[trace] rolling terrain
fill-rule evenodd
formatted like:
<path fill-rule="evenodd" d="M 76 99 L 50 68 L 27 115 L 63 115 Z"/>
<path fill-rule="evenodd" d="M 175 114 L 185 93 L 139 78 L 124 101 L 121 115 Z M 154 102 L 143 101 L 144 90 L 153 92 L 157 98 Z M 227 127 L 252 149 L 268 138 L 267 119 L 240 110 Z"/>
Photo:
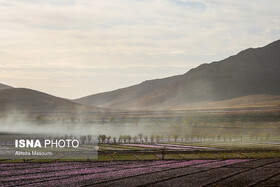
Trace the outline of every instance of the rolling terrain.
<path fill-rule="evenodd" d="M 3 84 L 0 83 L 0 90 L 7 89 L 9 89 L 13 87 Z"/>
<path fill-rule="evenodd" d="M 75 102 L 92 106 L 137 110 L 177 109 L 187 108 L 199 104 L 206 103 L 211 105 L 220 104 L 224 106 L 235 101 L 244 100 L 246 105 L 247 99 L 250 102 L 257 99 L 265 105 L 275 99 L 279 101 L 276 97 L 280 94 L 280 39 L 264 47 L 254 49 L 250 48 L 226 59 L 208 64 L 203 64 L 189 71 L 185 74 L 161 79 L 146 81 L 140 84 L 125 88 L 120 89 L 113 91 L 88 96 L 74 100 Z M 235 98 L 241 98 L 235 100 Z"/>
<path fill-rule="evenodd" d="M 2 114 L 6 112 L 10 114 L 17 113 L 62 113 L 68 114 L 73 113 L 84 112 L 88 111 L 89 112 L 98 112 L 105 111 L 105 109 L 98 108 L 96 107 L 84 106 L 62 98 L 57 97 L 44 93 L 29 89 L 21 88 L 13 88 L 11 89 L 6 89 L 0 90 L 0 111 Z"/>

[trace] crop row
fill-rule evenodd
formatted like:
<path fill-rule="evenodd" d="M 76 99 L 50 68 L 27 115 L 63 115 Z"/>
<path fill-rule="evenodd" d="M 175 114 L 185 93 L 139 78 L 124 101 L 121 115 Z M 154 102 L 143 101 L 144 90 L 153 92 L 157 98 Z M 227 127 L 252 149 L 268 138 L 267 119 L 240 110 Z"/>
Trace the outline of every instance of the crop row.
<path fill-rule="evenodd" d="M 81 163 L 81 167 L 85 168 L 77 168 L 78 164 L 71 168 L 70 164 L 67 168 L 65 164 L 58 166 L 56 171 L 52 170 L 46 172 L 43 167 L 35 173 L 35 169 L 30 171 L 28 169 L 24 170 L 25 174 L 21 172 L 11 170 L 6 172 L 11 172 L 5 174 L 18 174 L 20 175 L 9 176 L 5 176 L 3 172 L 0 173 L 1 180 L 4 185 L 29 185 L 34 184 L 47 185 L 71 185 L 75 184 L 78 185 L 84 183 L 92 184 L 110 180 L 115 179 L 134 176 L 139 175 L 163 171 L 173 169 L 187 167 L 202 167 L 207 168 L 218 167 L 249 161 L 247 160 L 227 160 L 223 161 L 217 160 L 193 160 L 189 161 L 165 161 L 143 162 L 124 162 L 124 164 L 120 164 L 112 165 L 112 163 L 104 162 L 104 165 L 100 167 L 98 166 L 91 165 L 86 166 Z"/>

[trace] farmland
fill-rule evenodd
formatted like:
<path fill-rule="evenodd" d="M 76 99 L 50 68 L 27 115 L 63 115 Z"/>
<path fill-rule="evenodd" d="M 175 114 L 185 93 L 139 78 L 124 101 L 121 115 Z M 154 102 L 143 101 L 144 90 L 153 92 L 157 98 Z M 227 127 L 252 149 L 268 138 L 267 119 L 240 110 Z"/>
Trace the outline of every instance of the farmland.
<path fill-rule="evenodd" d="M 275 185 L 280 183 L 280 171 L 279 169 L 280 159 L 228 159 L 224 160 L 210 159 L 200 160 L 176 160 L 154 161 L 123 161 L 101 162 L 62 162 L 40 163 L 2 163 L 0 170 L 0 178 L 2 186 L 13 186 L 17 185 L 24 186 L 86 186 L 92 185 L 99 186 L 181 186 L 201 186 L 205 185 L 222 186 L 230 183 L 232 186 L 267 185 Z"/>
<path fill-rule="evenodd" d="M 280 165 L 280 122 L 278 111 L 266 112 L 242 112 L 238 111 L 224 112 L 207 112 L 199 113 L 183 111 L 171 112 L 160 112 L 152 114 L 148 112 L 138 113 L 126 113 L 120 112 L 110 116 L 102 116 L 95 121 L 89 117 L 79 119 L 72 117 L 72 121 L 67 121 L 54 125 L 53 129 L 58 127 L 65 132 L 77 131 L 81 134 L 76 136 L 81 142 L 81 150 L 91 150 L 98 142 L 98 155 L 97 159 L 87 158 L 76 158 L 72 159 L 60 157 L 45 159 L 29 159 L 24 156 L 18 159 L 0 159 L 0 180 L 2 186 L 82 186 L 89 186 L 93 185 L 100 186 L 180 186 L 184 185 L 193 186 L 224 186 L 230 183 L 234 186 L 265 185 L 274 185 L 280 182 L 280 174 L 279 169 Z M 53 119 L 47 117 L 41 119 L 38 128 L 52 130 Z M 89 141 L 90 136 L 97 138 Z M 27 119 L 26 123 L 30 122 L 31 118 Z M 67 137 L 66 133 L 60 136 Z M 54 124 L 59 123 L 54 120 Z"/>

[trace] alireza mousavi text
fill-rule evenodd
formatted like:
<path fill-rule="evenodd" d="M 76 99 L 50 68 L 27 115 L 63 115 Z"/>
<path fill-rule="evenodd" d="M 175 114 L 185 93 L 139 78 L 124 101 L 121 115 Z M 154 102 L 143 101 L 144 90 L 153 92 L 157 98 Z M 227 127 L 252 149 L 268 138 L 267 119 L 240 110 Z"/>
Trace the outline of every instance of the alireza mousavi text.
<path fill-rule="evenodd" d="M 15 148 L 45 148 L 49 147 L 54 148 L 70 148 L 70 147 L 74 148 L 78 148 L 79 146 L 79 141 L 76 139 L 70 140 L 72 139 L 65 139 L 67 140 L 61 139 L 57 140 L 46 139 L 42 141 L 41 141 L 38 139 L 15 139 Z"/>

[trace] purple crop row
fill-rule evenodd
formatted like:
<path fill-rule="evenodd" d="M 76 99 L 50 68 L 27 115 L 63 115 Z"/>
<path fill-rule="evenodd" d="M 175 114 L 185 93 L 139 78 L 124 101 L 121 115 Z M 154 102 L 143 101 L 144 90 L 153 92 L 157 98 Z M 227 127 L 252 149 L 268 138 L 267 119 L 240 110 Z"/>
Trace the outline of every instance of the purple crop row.
<path fill-rule="evenodd" d="M 40 178 L 53 177 L 62 176 L 66 176 L 82 174 L 95 173 L 101 172 L 108 171 L 112 170 L 112 168 L 89 168 L 77 169 L 73 168 L 72 170 L 59 171 L 55 171 L 46 173 L 33 173 L 24 175 L 12 176 L 0 178 L 2 182 L 6 182 L 20 180 L 26 180 Z M 27 172 L 29 172 L 28 169 Z"/>
<path fill-rule="evenodd" d="M 239 163 L 250 161 L 250 159 L 232 159 L 228 160 L 220 161 L 212 163 L 208 163 L 200 165 L 194 166 L 192 167 L 203 167 L 212 168 L 216 168 L 220 167 L 234 164 Z"/>
<path fill-rule="evenodd" d="M 214 160 L 190 160 L 192 161 L 177 162 L 179 163 L 168 164 L 168 163 L 157 166 L 153 166 L 153 167 L 158 168 L 176 168 L 181 167 L 194 165 L 198 165 L 211 162 L 216 161 Z"/>
<path fill-rule="evenodd" d="M 27 174 L 41 173 L 44 172 L 44 173 L 54 171 L 70 170 L 77 169 L 81 169 L 87 167 L 100 167 L 103 165 L 92 165 L 90 164 L 86 165 L 72 164 L 74 165 L 68 164 L 70 165 L 55 166 L 49 167 L 43 166 L 35 168 L 12 169 L 4 171 L 1 171 L 0 175 L 0 179 L 7 176 L 12 176 L 24 174 L 26 175 Z"/>
<path fill-rule="evenodd" d="M 43 164 L 45 165 L 34 165 L 31 167 L 24 167 L 6 168 L 1 168 L 0 175 L 0 179 L 6 176 L 13 175 L 27 174 L 41 172 L 47 172 L 59 170 L 64 170 L 76 168 L 95 167 L 101 167 L 102 165 L 83 164 L 79 165 L 80 164 L 56 165 L 50 165 L 52 166 L 47 165 Z"/>
<path fill-rule="evenodd" d="M 60 180 L 60 184 L 65 185 L 69 185 L 73 184 L 77 185 L 94 184 L 101 182 L 105 182 L 105 181 L 117 179 L 119 178 L 130 177 L 142 174 L 148 174 L 154 172 L 159 172 L 173 168 L 171 169 L 173 169 L 191 166 L 198 166 L 203 165 L 206 163 L 215 162 L 212 164 L 216 164 L 218 168 L 219 167 L 227 165 L 229 165 L 234 162 L 231 161 L 222 165 L 217 164 L 221 161 L 209 160 L 191 160 L 193 161 L 188 161 L 180 162 L 172 164 L 163 164 L 159 166 L 155 166 L 140 168 L 135 168 L 122 170 L 111 172 L 104 174 L 85 175 L 83 176 L 76 176 L 70 179 L 64 179 Z M 51 181 L 44 184 L 45 185 L 56 185 L 55 181 Z M 238 163 L 239 161 L 235 162 L 233 163 Z"/>
<path fill-rule="evenodd" d="M 32 168 L 30 167 L 46 166 L 51 167 L 56 166 L 54 167 L 58 166 L 61 166 L 67 164 L 67 165 L 69 164 L 73 165 L 71 164 L 75 164 L 78 162 L 58 162 L 42 163 L 37 163 L 33 162 L 35 163 L 6 163 L 0 164 L 0 169 L 2 170 L 4 167 L 5 169 L 12 168 L 18 168 L 16 167 L 21 168 L 29 167 Z M 83 163 L 87 164 L 90 162 L 85 162 Z M 84 162 L 81 162 L 77 164 L 81 164 Z M 96 163 L 91 163 L 94 164 Z"/>
<path fill-rule="evenodd" d="M 4 183 L 1 185 L 6 186 L 30 186 L 32 185 L 27 184 L 27 185 L 24 184 L 26 183 L 21 182 L 23 183 L 19 183 L 19 181 L 12 181 L 14 182 Z M 42 178 L 35 178 L 37 179 L 33 179 L 32 182 L 34 184 L 33 186 L 42 186 L 44 185 L 40 185 L 40 183 L 42 180 Z M 60 179 L 64 179 L 67 177 L 59 176 L 58 177 L 54 177 L 50 178 L 49 181 L 54 181 L 53 180 L 57 181 L 62 180 Z M 59 182 L 58 181 L 56 187 L 57 186 L 59 186 Z M 43 180 L 46 181 L 47 181 L 49 180 L 47 179 Z"/>
<path fill-rule="evenodd" d="M 59 183 L 59 184 L 64 186 L 71 185 L 79 185 L 92 184 L 106 181 L 125 177 L 129 177 L 142 174 L 147 174 L 153 172 L 158 172 L 166 170 L 172 168 L 178 168 L 188 166 L 195 164 L 205 163 L 206 162 L 211 162 L 208 160 L 198 160 L 196 161 L 189 161 L 173 163 L 164 163 L 160 166 L 141 167 L 137 168 L 133 168 L 129 169 L 125 168 L 121 169 L 121 170 L 104 173 L 91 174 L 87 175 L 77 176 L 73 176 L 72 178 L 59 180 Z M 48 181 L 50 182 L 40 183 L 40 185 L 57 185 L 58 183 L 57 184 L 58 181 Z M 173 167 L 171 166 L 174 165 Z"/>
<path fill-rule="evenodd" d="M 54 168 L 61 167 L 61 168 L 70 166 L 74 166 L 81 167 L 81 166 L 88 167 L 97 166 L 99 167 L 104 165 L 108 165 L 108 163 L 104 162 L 53 162 L 51 163 L 20 163 L 17 165 L 12 164 L 14 163 L 10 163 L 0 164 L 0 178 L 1 176 L 1 172 L 3 171 L 12 170 L 16 171 L 28 169 L 45 168 Z M 120 162 L 114 162 L 114 164 L 112 166 L 116 164 L 128 164 L 133 162 L 135 161 L 124 161 Z"/>
<path fill-rule="evenodd" d="M 180 161 L 165 161 L 143 162 L 134 161 L 121 164 L 112 165 L 112 163 L 104 162 L 104 167 L 91 167 L 80 169 L 75 169 L 76 165 L 71 171 L 71 167 L 66 167 L 70 170 L 66 171 L 55 171 L 47 173 L 41 173 L 29 175 L 25 175 L 10 177 L 5 177 L 1 179 L 3 185 L 31 185 L 31 184 L 43 186 L 59 185 L 60 186 L 74 185 L 91 184 L 120 178 L 133 176 L 141 174 L 147 174 L 153 172 L 158 172 L 170 169 L 174 169 L 184 167 L 202 167 L 215 168 L 233 164 L 238 163 L 249 161 L 248 159 L 233 159 L 224 161 L 214 160 L 202 160 Z M 58 169 L 63 169 L 63 165 L 60 166 L 62 167 Z"/>
<path fill-rule="evenodd" d="M 155 144 L 157 145 L 171 147 L 178 147 L 183 149 L 187 148 L 185 149 L 214 149 L 216 148 L 208 147 L 194 146 L 181 145 L 169 144 Z"/>
<path fill-rule="evenodd" d="M 150 165 L 146 162 L 142 162 L 138 161 L 139 162 L 131 161 L 127 161 L 125 162 L 115 162 L 109 165 L 105 162 L 96 163 L 92 162 L 85 162 L 87 163 L 79 162 L 58 163 L 56 165 L 52 165 L 55 163 L 35 164 L 31 164 L 35 167 L 27 168 L 20 168 L 22 169 L 14 168 L 7 168 L 4 170 L 0 172 L 0 179 L 4 177 L 6 177 L 12 175 L 14 176 L 24 174 L 30 174 L 43 172 L 46 173 L 52 171 L 61 171 L 66 170 L 81 169 L 87 167 L 100 167 L 104 168 L 104 166 L 111 168 L 123 167 L 123 165 L 131 165 L 135 166 L 136 163 L 140 166 Z M 164 161 L 156 161 L 152 163 L 155 164 L 160 164 Z M 176 161 L 165 161 L 165 162 L 169 162 L 171 163 Z M 49 164 L 50 165 L 52 166 L 50 168 Z M 38 165 L 37 166 L 37 167 L 34 166 Z"/>
<path fill-rule="evenodd" d="M 173 147 L 162 146 L 158 145 L 154 145 L 140 144 L 121 144 L 124 145 L 138 147 L 153 148 L 161 149 L 165 147 L 167 149 L 177 150 L 181 150 L 181 148 Z"/>
<path fill-rule="evenodd" d="M 12 183 L 13 185 L 17 184 L 18 185 L 22 183 L 22 181 L 24 181 L 28 183 L 28 181 L 32 181 L 39 178 L 43 179 L 43 180 L 55 177 L 68 176 L 82 175 L 99 173 L 104 172 L 111 172 L 117 170 L 138 167 L 148 167 L 154 165 L 162 164 L 165 162 L 163 161 L 158 161 L 154 162 L 133 162 L 129 164 L 119 165 L 116 166 L 118 167 L 112 168 L 110 164 L 107 163 L 107 167 L 101 167 L 103 168 L 97 167 L 78 169 L 73 168 L 72 171 L 69 167 L 70 170 L 64 171 L 56 171 L 45 173 L 28 174 L 24 175 L 15 176 L 9 177 L 5 177 L 1 179 L 2 182 L 8 184 Z M 168 161 L 168 163 L 177 162 L 179 161 Z M 27 169 L 26 172 L 30 172 Z"/>

